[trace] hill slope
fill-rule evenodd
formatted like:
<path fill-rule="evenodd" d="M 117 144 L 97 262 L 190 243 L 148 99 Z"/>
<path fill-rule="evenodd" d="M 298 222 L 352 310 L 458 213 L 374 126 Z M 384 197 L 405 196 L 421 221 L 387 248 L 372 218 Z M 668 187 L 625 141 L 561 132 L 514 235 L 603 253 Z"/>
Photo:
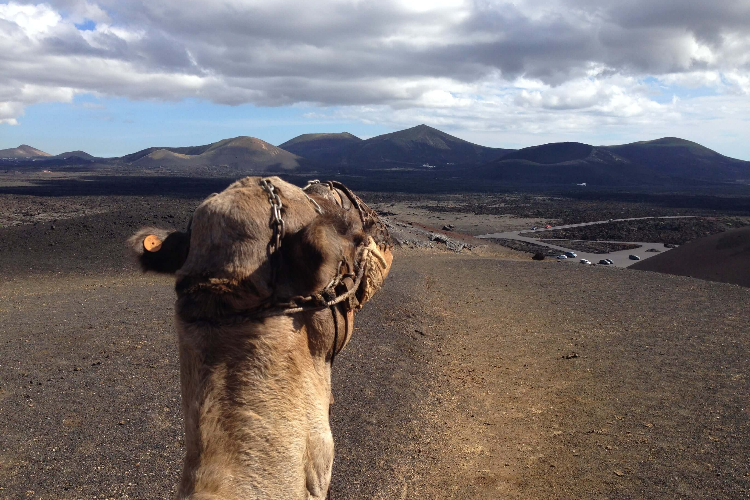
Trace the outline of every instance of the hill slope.
<path fill-rule="evenodd" d="M 739 180 L 750 181 L 750 162 L 733 159 L 722 155 L 697 143 L 673 137 L 659 139 L 603 148 L 630 162 L 647 167 L 657 174 L 674 178 L 679 178 L 701 180 L 712 182 L 735 182 Z"/>
<path fill-rule="evenodd" d="M 27 145 L 23 144 L 15 148 L 4 149 L 0 150 L 0 158 L 20 158 L 43 157 L 47 157 L 51 156 L 50 154 Z"/>
<path fill-rule="evenodd" d="M 72 151 L 59 154 L 52 157 L 52 158 L 65 160 L 66 159 L 72 159 L 89 160 L 91 161 L 96 160 L 96 157 L 83 151 L 77 150 L 76 151 Z"/>
<path fill-rule="evenodd" d="M 300 167 L 300 158 L 296 155 L 256 138 L 244 136 L 228 139 L 205 145 L 190 147 L 153 147 L 122 157 L 121 160 L 130 164 L 143 167 L 154 167 L 158 166 L 173 167 L 188 169 L 196 167 L 217 166 L 224 166 L 245 169 L 264 169 L 273 168 L 285 170 L 292 170 Z"/>
<path fill-rule="evenodd" d="M 362 140 L 348 133 L 336 134 L 304 134 L 284 143 L 280 147 L 323 164 L 336 167 L 347 166 L 366 169 L 409 169 L 422 168 L 426 165 L 433 167 L 442 167 L 452 165 L 478 165 L 499 157 L 513 150 L 480 146 L 458 138 L 426 125 L 420 125 L 411 128 Z"/>
<path fill-rule="evenodd" d="M 554 143 L 526 148 L 510 153 L 494 161 L 472 170 L 471 175 L 481 178 L 507 181 L 522 184 L 562 184 L 585 183 L 593 185 L 624 186 L 650 185 L 665 186 L 688 186 L 706 183 L 727 183 L 750 182 L 750 162 L 728 158 L 695 143 L 675 138 L 665 138 L 657 140 L 617 146 L 598 147 L 572 142 Z"/>
<path fill-rule="evenodd" d="M 629 266 L 633 269 L 693 277 L 713 281 L 738 284 L 750 288 L 750 226 L 701 238 L 669 251 Z"/>
<path fill-rule="evenodd" d="M 421 125 L 407 129 L 378 136 L 362 142 L 346 157 L 346 162 L 351 165 L 361 165 L 379 168 L 388 167 L 420 167 L 425 164 L 433 166 L 481 164 L 500 157 L 512 150 L 480 146 L 458 138 L 426 125 Z"/>
<path fill-rule="evenodd" d="M 341 133 L 318 133 L 304 134 L 296 137 L 280 145 L 278 147 L 292 153 L 309 159 L 327 163 L 340 163 L 343 158 L 345 158 L 349 151 L 363 140 L 347 132 Z"/>
<path fill-rule="evenodd" d="M 585 183 L 593 185 L 626 185 L 659 184 L 660 177 L 641 165 L 631 163 L 607 150 L 585 144 L 567 142 L 548 144 L 526 148 L 510 153 L 494 161 L 467 172 L 471 176 L 486 179 L 498 180 L 520 184 L 568 184 Z"/>
<path fill-rule="evenodd" d="M 507 154 L 502 157 L 502 161 L 515 160 L 523 160 L 540 164 L 553 164 L 578 160 L 584 160 L 590 156 L 594 148 L 590 145 L 573 142 L 562 142 L 530 147 L 515 151 Z"/>

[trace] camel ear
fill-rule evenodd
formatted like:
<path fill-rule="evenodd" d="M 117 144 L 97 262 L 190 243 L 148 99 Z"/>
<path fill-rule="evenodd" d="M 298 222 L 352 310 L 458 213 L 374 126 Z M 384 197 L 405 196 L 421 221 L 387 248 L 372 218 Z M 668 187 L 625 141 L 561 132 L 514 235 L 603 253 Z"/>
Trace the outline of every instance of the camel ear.
<path fill-rule="evenodd" d="M 377 245 L 372 237 L 368 237 L 367 254 L 365 260 L 365 268 L 363 280 L 357 293 L 357 298 L 359 302 L 358 309 L 373 296 L 382 286 L 390 270 L 393 258 L 390 246 L 385 245 L 381 246 Z"/>
<path fill-rule="evenodd" d="M 182 267 L 187 257 L 189 249 L 189 234 L 181 232 L 152 228 L 144 228 L 128 239 L 128 244 L 136 256 L 143 271 L 149 271 L 161 273 L 173 274 Z"/>

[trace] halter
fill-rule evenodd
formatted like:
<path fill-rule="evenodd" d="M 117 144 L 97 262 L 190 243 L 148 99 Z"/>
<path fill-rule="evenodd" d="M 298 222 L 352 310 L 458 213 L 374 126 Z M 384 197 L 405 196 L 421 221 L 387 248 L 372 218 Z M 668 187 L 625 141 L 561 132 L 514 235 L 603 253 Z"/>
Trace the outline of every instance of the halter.
<path fill-rule="evenodd" d="M 271 217 L 270 224 L 273 234 L 268 246 L 269 258 L 271 266 L 272 294 L 270 303 L 263 306 L 257 310 L 239 314 L 248 318 L 262 318 L 330 308 L 334 325 L 334 342 L 330 360 L 332 365 L 335 357 L 346 344 L 346 339 L 341 347 L 338 346 L 339 327 L 336 309 L 340 304 L 345 304 L 345 310 L 342 315 L 348 324 L 348 311 L 362 307 L 356 296 L 362 282 L 370 253 L 374 251 L 375 255 L 380 256 L 376 243 L 370 236 L 365 244 L 359 244 L 354 272 L 343 272 L 343 268 L 348 266 L 344 259 L 339 264 L 337 273 L 322 291 L 309 295 L 293 297 L 287 302 L 278 302 L 276 295 L 279 260 L 278 256 L 285 230 L 285 225 L 282 212 L 283 204 L 270 179 L 262 178 L 259 182 L 262 189 L 268 193 L 268 199 L 271 206 Z M 311 180 L 302 190 L 308 200 L 313 204 L 316 211 L 320 214 L 324 213 L 321 206 L 306 193 L 313 186 L 319 184 L 326 185 L 340 200 L 339 204 L 343 209 L 344 203 L 342 193 L 348 198 L 352 206 L 357 209 L 364 229 L 369 220 L 380 225 L 378 219 L 371 210 L 365 210 L 359 198 L 340 182 L 332 181 L 322 183 L 318 180 Z M 345 281 L 354 279 L 353 284 L 349 287 Z M 348 329 L 346 324 L 345 334 Z"/>
<path fill-rule="evenodd" d="M 343 259 L 339 264 L 337 273 L 326 286 L 320 291 L 307 296 L 295 296 L 284 302 L 278 301 L 275 295 L 279 261 L 277 256 L 281 247 L 285 226 L 282 213 L 283 204 L 270 179 L 262 178 L 259 182 L 261 188 L 269 194 L 269 202 L 272 208 L 270 226 L 274 232 L 268 246 L 269 256 L 271 263 L 272 287 L 272 301 L 244 314 L 260 318 L 316 310 L 334 306 L 346 301 L 347 310 L 361 307 L 355 295 L 361 284 L 365 271 L 368 255 L 373 252 L 379 257 L 377 245 L 371 236 L 357 247 L 354 272 L 342 272 L 343 267 L 347 264 Z M 306 193 L 313 185 L 320 184 L 325 185 L 342 199 L 341 207 L 343 207 L 342 193 L 348 198 L 353 207 L 357 209 L 364 228 L 369 220 L 388 232 L 370 209 L 365 210 L 360 199 L 340 182 L 332 181 L 322 183 L 318 180 L 312 180 L 303 188 L 306 198 L 312 203 L 319 214 L 324 213 L 319 204 Z M 355 280 L 350 288 L 345 282 L 347 278 Z M 343 284 L 347 290 L 337 293 L 336 289 Z"/>
<path fill-rule="evenodd" d="M 306 296 L 296 296 L 286 299 L 279 299 L 277 295 L 279 270 L 281 265 L 280 252 L 286 230 L 286 226 L 283 216 L 284 203 L 270 178 L 262 178 L 259 182 L 260 188 L 267 193 L 271 211 L 269 225 L 273 232 L 267 246 L 271 278 L 271 295 L 259 305 L 250 309 L 234 312 L 219 319 L 202 318 L 197 321 L 221 325 L 233 325 L 275 316 L 289 315 L 310 311 L 317 311 L 330 308 L 334 324 L 334 347 L 331 357 L 331 363 L 335 356 L 345 345 L 346 339 L 339 348 L 339 322 L 335 309 L 344 305 L 344 310 L 340 311 L 348 323 L 348 312 L 362 307 L 357 294 L 364 280 L 368 279 L 368 268 L 374 260 L 380 261 L 382 267 L 386 268 L 387 263 L 374 239 L 370 236 L 359 244 L 355 250 L 355 258 L 352 270 L 344 258 L 339 263 L 336 274 L 323 289 Z M 335 203 L 346 209 L 345 198 L 357 210 L 364 229 L 376 225 L 384 235 L 389 234 L 386 226 L 380 221 L 375 212 L 364 204 L 359 198 L 340 182 L 330 181 L 323 183 L 317 180 L 312 180 L 303 188 L 303 192 L 318 214 L 324 214 L 323 208 L 307 193 L 314 185 L 326 186 L 337 199 Z M 179 283 L 175 286 L 179 294 L 189 294 L 216 287 L 214 283 L 194 282 L 192 283 Z"/>

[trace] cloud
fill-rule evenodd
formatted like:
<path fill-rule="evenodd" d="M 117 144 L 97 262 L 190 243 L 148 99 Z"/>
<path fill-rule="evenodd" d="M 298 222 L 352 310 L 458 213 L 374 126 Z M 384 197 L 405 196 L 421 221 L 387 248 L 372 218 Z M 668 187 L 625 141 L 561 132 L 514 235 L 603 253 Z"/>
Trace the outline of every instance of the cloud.
<path fill-rule="evenodd" d="M 684 97 L 671 103 L 673 88 L 711 87 L 715 93 L 747 98 L 750 93 L 750 3 L 733 0 L 631 0 L 515 0 L 384 0 L 377 2 L 346 0 L 304 2 L 300 0 L 207 2 L 194 0 L 114 1 L 51 0 L 47 3 L 15 2 L 0 5 L 0 122 L 15 123 L 29 104 L 52 101 L 69 102 L 77 94 L 164 100 L 196 98 L 227 105 L 250 103 L 262 106 L 282 106 L 303 103 L 333 108 L 361 120 L 381 109 L 391 122 L 410 115 L 409 124 L 430 119 L 433 124 L 540 131 L 555 127 L 577 130 L 609 124 L 655 123 L 677 118 L 686 104 Z M 657 99 L 645 79 L 652 79 L 671 91 L 666 99 Z"/>

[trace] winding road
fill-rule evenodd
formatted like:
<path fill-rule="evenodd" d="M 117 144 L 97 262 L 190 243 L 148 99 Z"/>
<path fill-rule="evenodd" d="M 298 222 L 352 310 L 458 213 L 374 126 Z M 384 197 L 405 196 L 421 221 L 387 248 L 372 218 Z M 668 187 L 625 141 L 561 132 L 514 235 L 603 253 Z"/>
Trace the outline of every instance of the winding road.
<path fill-rule="evenodd" d="M 581 259 L 586 259 L 593 263 L 598 263 L 600 259 L 608 258 L 614 262 L 614 266 L 621 267 L 628 267 L 638 261 L 629 259 L 629 255 L 634 254 L 639 256 L 641 260 L 651 257 L 668 249 L 663 243 L 643 242 L 629 242 L 619 241 L 615 243 L 627 243 L 641 245 L 636 249 L 616 251 L 604 254 L 597 254 L 589 252 L 582 252 L 561 246 L 543 242 L 538 239 L 521 235 L 532 230 L 522 230 L 484 234 L 476 237 L 486 239 L 510 239 L 532 243 L 558 250 L 562 253 L 568 251 L 573 251 L 577 254 L 577 258 L 563 260 L 563 262 L 574 262 L 579 263 Z M 538 229 L 533 231 L 535 233 L 608 223 L 652 219 L 663 219 L 690 218 L 694 216 L 662 216 L 660 217 L 647 217 L 615 219 L 557 226 L 549 228 Z M 658 252 L 648 251 L 657 250 Z"/>

